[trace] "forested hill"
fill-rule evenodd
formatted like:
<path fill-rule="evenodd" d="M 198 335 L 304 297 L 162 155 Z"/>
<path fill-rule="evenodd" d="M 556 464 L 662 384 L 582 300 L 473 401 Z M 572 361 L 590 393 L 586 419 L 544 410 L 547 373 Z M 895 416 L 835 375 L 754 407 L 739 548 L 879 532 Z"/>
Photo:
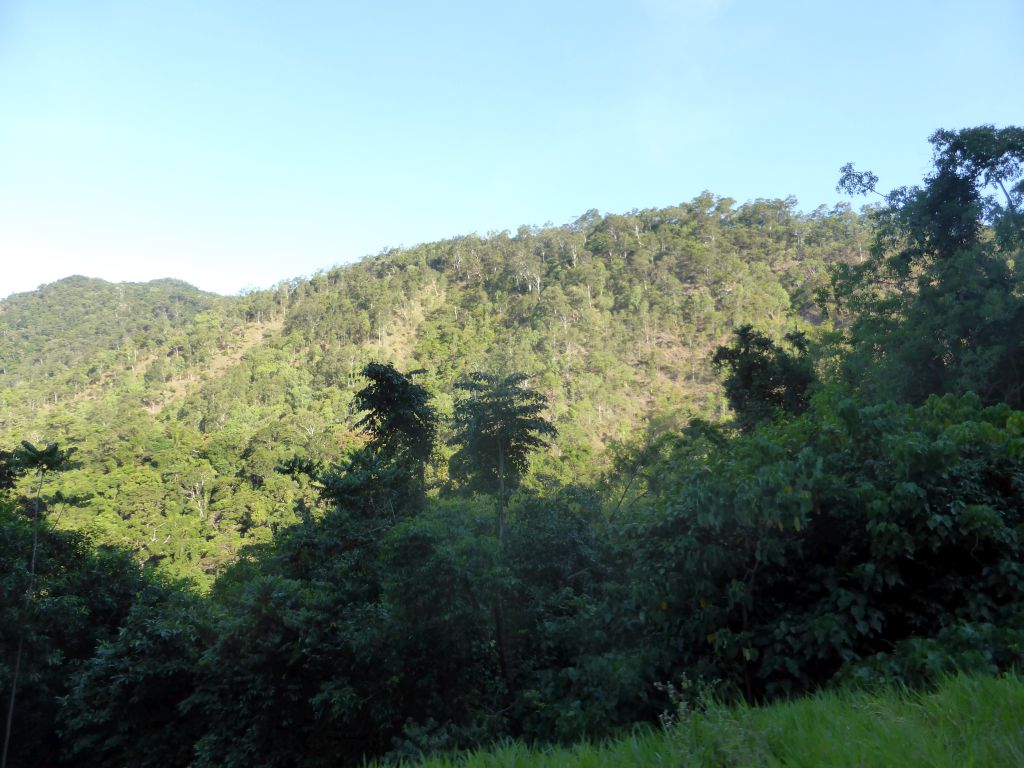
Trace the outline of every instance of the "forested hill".
<path fill-rule="evenodd" d="M 115 285 L 78 276 L 0 301 L 0 446 L 53 441 L 76 448 L 77 469 L 61 475 L 62 525 L 89 529 L 100 541 L 118 544 L 178 574 L 211 574 L 247 542 L 266 541 L 278 527 L 296 521 L 298 499 L 310 496 L 302 481 L 274 471 L 281 461 L 297 454 L 321 461 L 336 461 L 361 439 L 353 430 L 352 396 L 364 383 L 359 373 L 369 360 L 393 361 L 401 370 L 425 369 L 422 379 L 442 413 L 450 413 L 454 381 L 471 371 L 526 371 L 548 402 L 560 437 L 548 452 L 535 458 L 532 484 L 592 479 L 607 464 L 608 446 L 681 423 L 691 416 L 725 414 L 725 401 L 708 357 L 738 326 L 749 322 L 774 337 L 820 322 L 814 298 L 832 264 L 863 261 L 870 238 L 868 220 L 844 206 L 801 213 L 793 199 L 737 203 L 706 194 L 680 206 L 603 216 L 592 210 L 569 225 L 461 237 L 388 252 L 265 291 L 232 298 L 216 297 L 176 281 Z M 429 471 L 432 488 L 445 483 L 445 456 Z"/>
<path fill-rule="evenodd" d="M 536 744 L 607 740 L 615 729 L 662 721 L 673 749 L 690 742 L 714 763 L 747 753 L 757 765 L 781 753 L 720 700 L 760 703 L 842 684 L 933 685 L 955 669 L 985 675 L 1024 668 L 1024 163 L 1024 129 L 983 126 L 932 134 L 934 168 L 919 185 L 877 194 L 875 174 L 844 166 L 839 188 L 879 195 L 882 202 L 862 217 L 845 208 L 799 213 L 792 200 L 736 204 L 707 195 L 675 208 L 582 218 L 570 225 L 460 238 L 390 252 L 266 291 L 222 300 L 176 284 L 114 286 L 77 279 L 2 304 L 6 354 L 0 411 L 0 693 L 8 711 L 4 747 L 13 765 L 332 768 L 470 749 L 510 739 Z M 1000 716 L 991 764 L 1020 764 L 1018 749 L 997 734 L 1020 731 L 1018 721 Z M 956 728 L 943 721 L 935 729 L 946 741 Z"/>
<path fill-rule="evenodd" d="M 0 386 L 10 398 L 36 405 L 41 396 L 60 399 L 103 381 L 105 373 L 128 364 L 135 365 L 151 353 L 189 350 L 189 327 L 198 315 L 226 301 L 219 296 L 199 290 L 182 281 L 167 279 L 141 283 L 112 284 L 102 280 L 74 275 L 30 292 L 12 295 L 0 302 Z"/>

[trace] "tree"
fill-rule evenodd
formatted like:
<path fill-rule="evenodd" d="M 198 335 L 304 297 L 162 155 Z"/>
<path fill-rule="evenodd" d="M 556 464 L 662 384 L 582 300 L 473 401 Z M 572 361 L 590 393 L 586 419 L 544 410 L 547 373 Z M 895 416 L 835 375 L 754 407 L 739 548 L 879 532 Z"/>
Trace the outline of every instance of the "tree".
<path fill-rule="evenodd" d="M 12 489 L 24 472 L 24 467 L 21 466 L 17 452 L 0 449 L 0 492 Z"/>
<path fill-rule="evenodd" d="M 430 396 L 426 389 L 412 380 L 422 370 L 402 374 L 390 364 L 373 362 L 364 367 L 363 374 L 371 382 L 355 394 L 355 406 L 367 413 L 357 422 L 356 427 L 365 430 L 371 437 L 369 448 L 376 458 L 395 464 L 400 471 L 405 470 L 415 472 L 420 509 L 425 506 L 426 494 L 425 466 L 433 450 L 437 427 L 437 414 L 429 404 Z"/>
<path fill-rule="evenodd" d="M 64 470 L 70 466 L 70 456 L 73 449 L 65 451 L 60 449 L 56 443 L 52 443 L 43 448 L 39 448 L 27 441 L 23 441 L 21 448 L 16 451 L 16 461 L 26 471 L 35 471 L 37 480 L 33 513 L 34 523 L 27 595 L 30 600 L 33 596 L 41 519 L 41 492 L 46 473 Z M 21 633 L 16 651 L 6 721 L 3 749 L 0 765 L 6 768 L 15 708 L 16 695 L 24 646 L 24 632 Z"/>
<path fill-rule="evenodd" d="M 80 765 L 78 761 L 61 759 L 66 744 L 58 718 L 63 699 L 71 689 L 73 672 L 95 653 L 98 644 L 113 637 L 144 582 L 140 566 L 133 554 L 96 545 L 84 536 L 65 530 L 55 530 L 44 513 L 39 524 L 34 587 L 29 595 L 29 560 L 36 529 L 33 520 L 9 505 L 0 502 L 0 657 L 0 686 L 6 711 L 13 675 L 15 658 L 19 643 L 23 648 L 7 761 L 10 766 L 49 766 Z"/>
<path fill-rule="evenodd" d="M 498 552 L 502 550 L 505 538 L 505 510 L 508 493 L 518 484 L 527 468 L 529 453 L 547 445 L 547 438 L 557 435 L 556 429 L 542 415 L 548 403 L 543 395 L 524 386 L 529 377 L 522 373 L 513 373 L 506 376 L 477 372 L 457 382 L 456 387 L 466 394 L 456 404 L 454 424 L 455 432 L 454 442 L 462 446 L 450 459 L 450 476 L 497 495 L 496 512 L 496 532 Z M 512 701 L 514 689 L 503 601 L 499 594 L 493 605 L 496 644 L 507 700 Z"/>
<path fill-rule="evenodd" d="M 194 743 L 202 731 L 203 719 L 194 711 L 185 710 L 183 703 L 196 687 L 200 654 L 213 640 L 209 606 L 179 585 L 148 583 L 137 593 L 117 632 L 99 643 L 92 656 L 75 666 L 61 710 L 61 730 L 68 756 L 80 768 L 128 764 L 140 768 L 174 768 L 191 764 Z"/>
<path fill-rule="evenodd" d="M 932 397 L 920 408 L 889 402 L 867 406 L 827 389 L 798 418 L 725 440 L 709 432 L 680 440 L 654 470 L 662 483 L 643 514 L 625 534 L 637 571 L 630 579 L 649 615 L 661 612 L 665 629 L 645 637 L 651 645 L 667 641 L 674 669 L 729 681 L 755 700 L 763 696 L 790 695 L 827 683 L 838 672 L 863 674 L 865 663 L 906 684 L 922 682 L 940 672 L 984 668 L 988 674 L 1020 664 L 1024 623 L 1023 539 L 1015 533 L 1024 522 L 1024 489 L 1014 480 L 1024 468 L 1017 435 L 1024 416 L 1004 406 L 983 407 L 976 395 Z M 658 673 L 671 680 L 671 668 Z"/>
<path fill-rule="evenodd" d="M 884 204 L 873 213 L 877 231 L 869 259 L 862 265 L 839 268 L 833 278 L 833 294 L 839 307 L 850 310 L 855 319 L 849 332 L 854 349 L 846 365 L 847 376 L 868 396 L 921 402 L 930 394 L 977 392 L 986 403 L 1006 402 L 1016 407 L 1024 406 L 1024 306 L 1020 262 L 1024 231 L 1020 210 L 1024 195 L 1024 129 L 1013 127 L 998 129 L 989 125 L 957 131 L 940 130 L 931 136 L 934 170 L 925 178 L 923 186 L 897 189 L 883 197 Z M 850 163 L 843 167 L 838 189 L 857 194 L 874 193 L 878 178 L 870 172 L 857 172 Z"/>
<path fill-rule="evenodd" d="M 547 399 L 541 394 L 524 386 L 529 377 L 522 373 L 513 373 L 503 377 L 493 374 L 478 372 L 458 382 L 455 387 L 467 394 L 456 405 L 454 442 L 462 446 L 451 458 L 450 473 L 453 478 L 460 479 L 487 491 L 497 493 L 497 537 L 500 545 L 504 538 L 504 514 L 508 493 L 518 484 L 527 468 L 529 453 L 548 445 L 548 438 L 557 435 L 555 427 L 541 415 L 547 407 Z"/>
<path fill-rule="evenodd" d="M 815 379 L 813 368 L 807 354 L 807 341 L 801 332 L 789 333 L 785 338 L 793 349 L 792 353 L 777 345 L 767 336 L 746 324 L 735 330 L 734 345 L 718 347 L 711 361 L 717 369 L 728 371 L 725 381 L 726 395 L 741 429 L 748 432 L 762 422 L 774 419 L 781 414 L 797 415 L 806 410 L 808 403 L 808 392 Z"/>

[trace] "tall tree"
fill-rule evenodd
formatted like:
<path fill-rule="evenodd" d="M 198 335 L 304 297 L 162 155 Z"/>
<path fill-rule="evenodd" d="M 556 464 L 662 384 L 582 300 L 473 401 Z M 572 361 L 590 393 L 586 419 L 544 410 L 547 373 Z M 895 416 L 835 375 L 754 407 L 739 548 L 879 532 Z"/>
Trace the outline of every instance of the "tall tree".
<path fill-rule="evenodd" d="M 450 459 L 450 476 L 469 485 L 496 494 L 496 532 L 498 551 L 502 552 L 505 538 L 505 512 L 508 494 L 520 481 L 528 466 L 528 457 L 531 452 L 547 445 L 547 438 L 556 436 L 556 429 L 542 416 L 548 402 L 543 395 L 525 386 L 529 376 L 522 373 L 513 373 L 506 376 L 477 372 L 457 382 L 456 387 L 466 394 L 456 404 L 454 423 L 455 433 L 454 442 L 462 446 Z M 507 702 L 514 698 L 514 686 L 509 647 L 506 630 L 503 598 L 497 594 L 493 606 L 496 644 Z"/>
<path fill-rule="evenodd" d="M 372 362 L 363 369 L 363 374 L 370 382 L 355 394 L 355 405 L 366 414 L 355 425 L 371 436 L 369 447 L 378 458 L 395 464 L 400 471 L 415 472 L 418 499 L 421 510 L 425 505 L 426 493 L 425 467 L 434 447 L 437 429 L 437 415 L 430 403 L 430 395 L 424 387 L 414 382 L 413 377 L 424 371 L 399 372 L 390 364 Z"/>
<path fill-rule="evenodd" d="M 987 402 L 1006 402 L 1016 407 L 1024 406 L 1024 307 L 1020 261 L 1024 232 L 1020 209 L 1024 198 L 1024 129 L 1015 127 L 999 129 L 989 125 L 957 131 L 940 130 L 931 136 L 934 169 L 919 187 L 899 188 L 884 197 L 884 204 L 875 211 L 876 235 L 869 259 L 860 266 L 839 268 L 832 282 L 839 306 L 852 310 L 851 338 L 854 349 L 847 366 L 847 375 L 869 395 L 917 402 L 934 393 L 975 391 Z M 843 167 L 838 189 L 857 194 L 874 193 L 878 178 L 870 172 L 857 172 L 850 163 Z"/>
<path fill-rule="evenodd" d="M 528 465 L 529 453 L 548 445 L 548 439 L 558 434 L 555 428 L 543 415 L 548 402 L 542 394 L 525 386 L 529 376 L 522 373 L 513 373 L 506 376 L 477 372 L 455 384 L 465 395 L 456 405 L 454 424 L 455 432 L 454 442 L 461 446 L 450 461 L 450 475 L 483 490 L 497 493 L 497 535 L 500 546 L 504 538 L 505 508 L 508 494 L 520 481 Z"/>

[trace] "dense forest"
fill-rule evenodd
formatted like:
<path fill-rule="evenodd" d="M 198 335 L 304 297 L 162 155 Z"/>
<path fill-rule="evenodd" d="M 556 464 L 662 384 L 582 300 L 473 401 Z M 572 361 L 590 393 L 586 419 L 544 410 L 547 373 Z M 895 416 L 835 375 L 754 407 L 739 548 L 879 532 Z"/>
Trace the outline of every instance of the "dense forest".
<path fill-rule="evenodd" d="M 0 302 L 0 697 L 5 712 L 4 765 L 331 766 L 468 748 L 510 737 L 543 744 L 599 737 L 639 722 L 657 722 L 679 681 L 713 681 L 717 696 L 760 703 L 833 685 L 894 681 L 922 686 L 954 668 L 989 673 L 1020 667 L 1024 656 L 1024 281 L 1018 265 L 1024 245 L 1024 129 L 983 127 L 933 134 L 934 167 L 919 186 L 879 194 L 872 173 L 842 168 L 841 189 L 875 196 L 858 214 L 847 205 L 801 213 L 793 199 L 737 203 L 708 193 L 676 207 L 605 216 L 591 210 L 569 225 L 461 237 L 399 250 L 239 297 L 217 297 L 176 281 L 116 285 L 76 276 Z"/>
<path fill-rule="evenodd" d="M 451 416 L 458 379 L 474 371 L 530 373 L 532 386 L 544 395 L 560 437 L 547 452 L 534 456 L 533 486 L 595 481 L 624 450 L 699 416 L 720 419 L 728 410 L 709 355 L 737 326 L 750 322 L 772 334 L 815 328 L 822 321 L 813 295 L 827 285 L 829 266 L 862 262 L 871 239 L 868 221 L 844 207 L 801 215 L 793 200 L 736 204 L 707 194 L 681 207 L 602 217 L 592 211 L 570 226 L 459 238 L 389 253 L 243 297 L 219 298 L 170 281 L 136 285 L 72 278 L 0 302 L 0 434 L 11 447 L 24 439 L 76 448 L 76 467 L 54 479 L 54 489 L 77 502 L 60 507 L 61 524 L 135 553 L 138 560 L 206 586 L 245 544 L 267 543 L 277 529 L 297 522 L 296 502 L 315 503 L 308 482 L 274 471 L 282 460 L 297 455 L 328 464 L 343 458 L 362 441 L 353 404 L 366 364 L 379 359 L 406 370 L 419 370 L 440 414 Z M 447 485 L 448 434 L 442 434 L 428 472 L 432 489 Z"/>

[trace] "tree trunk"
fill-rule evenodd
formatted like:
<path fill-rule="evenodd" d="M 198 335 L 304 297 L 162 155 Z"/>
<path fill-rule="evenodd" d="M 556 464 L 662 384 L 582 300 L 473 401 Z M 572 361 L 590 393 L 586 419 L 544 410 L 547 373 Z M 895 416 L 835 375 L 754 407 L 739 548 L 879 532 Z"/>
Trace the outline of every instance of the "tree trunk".
<path fill-rule="evenodd" d="M 505 707 L 511 706 L 513 698 L 513 689 L 503 611 L 503 602 L 499 594 L 494 606 L 494 618 L 499 667 L 505 690 Z"/>
<path fill-rule="evenodd" d="M 12 679 L 12 687 L 7 716 L 6 721 L 5 736 L 3 748 L 2 768 L 7 768 L 7 759 L 8 751 L 12 729 L 13 716 L 14 712 L 16 687 L 20 669 L 24 637 L 22 635 L 19 639 Z"/>
<path fill-rule="evenodd" d="M 497 533 L 499 550 L 501 549 L 504 539 L 505 517 L 505 483 L 504 460 L 504 451 L 503 446 L 499 444 L 498 449 L 498 465 L 499 487 L 498 503 L 497 522 Z"/>
<path fill-rule="evenodd" d="M 419 505 L 421 514 L 426 510 L 427 502 L 426 492 L 427 490 L 425 474 L 426 461 L 421 461 L 419 464 Z"/>
<path fill-rule="evenodd" d="M 499 658 L 500 671 L 505 685 L 506 699 L 506 707 L 511 704 L 513 697 L 513 690 L 503 612 L 503 602 L 500 592 L 496 597 L 494 611 L 496 641 Z M 498 451 L 498 464 L 499 486 L 497 521 L 498 556 L 500 561 L 503 547 L 505 524 L 505 491 L 504 448 L 499 442 Z"/>

